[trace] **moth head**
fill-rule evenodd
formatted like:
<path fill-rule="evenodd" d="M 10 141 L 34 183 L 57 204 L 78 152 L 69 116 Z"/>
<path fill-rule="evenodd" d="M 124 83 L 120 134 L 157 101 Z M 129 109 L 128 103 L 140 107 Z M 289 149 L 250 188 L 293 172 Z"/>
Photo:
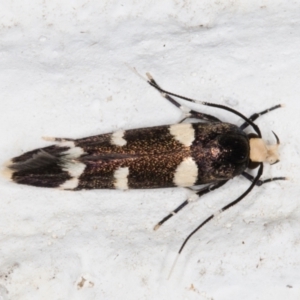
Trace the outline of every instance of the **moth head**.
<path fill-rule="evenodd" d="M 279 162 L 279 157 L 278 150 L 280 143 L 280 141 L 277 135 L 272 131 L 276 139 L 276 144 L 270 145 L 266 144 L 264 140 L 256 135 L 252 133 L 248 135 L 249 139 L 250 149 L 250 159 L 249 168 L 254 168 L 258 166 L 260 162 L 266 162 L 272 165 L 278 162 Z"/>

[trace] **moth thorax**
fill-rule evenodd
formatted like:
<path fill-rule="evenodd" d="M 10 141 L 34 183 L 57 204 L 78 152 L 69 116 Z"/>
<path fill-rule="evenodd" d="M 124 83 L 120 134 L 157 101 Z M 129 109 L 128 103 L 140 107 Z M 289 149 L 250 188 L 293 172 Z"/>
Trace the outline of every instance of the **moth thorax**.
<path fill-rule="evenodd" d="M 250 138 L 250 160 L 253 162 L 268 162 L 269 164 L 273 164 L 279 161 L 279 157 L 278 150 L 279 144 L 272 145 L 268 145 L 260 138 Z"/>

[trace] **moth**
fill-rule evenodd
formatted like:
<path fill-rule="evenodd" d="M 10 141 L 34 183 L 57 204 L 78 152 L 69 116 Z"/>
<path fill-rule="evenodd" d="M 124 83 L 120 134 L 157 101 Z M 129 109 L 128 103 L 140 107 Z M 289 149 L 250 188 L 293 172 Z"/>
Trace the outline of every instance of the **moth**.
<path fill-rule="evenodd" d="M 276 141 L 275 145 L 268 145 L 262 138 L 260 129 L 254 122 L 257 118 L 282 106 L 276 105 L 259 113 L 254 114 L 248 118 L 239 112 L 227 106 L 205 102 L 201 102 L 165 91 L 156 82 L 148 72 L 148 83 L 159 91 L 165 99 L 185 112 L 185 117 L 177 124 L 135 129 L 87 137 L 79 139 L 59 138 L 47 138 L 57 144 L 27 152 L 15 158 L 7 165 L 6 174 L 13 182 L 40 187 L 55 188 L 74 191 L 88 189 L 141 189 L 179 187 L 185 187 L 193 190 L 194 195 L 187 199 L 172 212 L 162 219 L 154 228 L 157 229 L 191 201 L 221 187 L 235 176 L 242 175 L 251 182 L 247 190 L 239 197 L 219 210 L 224 211 L 241 201 L 254 187 L 276 180 L 285 180 L 285 177 L 277 177 L 263 180 L 259 180 L 263 172 L 263 162 L 273 164 L 279 161 L 278 149 L 280 142 L 278 136 L 274 133 Z M 244 123 L 239 126 L 224 122 L 214 116 L 185 108 L 171 96 L 177 97 L 188 101 L 229 111 L 243 119 Z M 198 226 L 186 239 L 180 249 L 179 254 L 188 240 L 196 231 L 213 218 L 214 213 Z M 246 170 L 258 168 L 255 178 Z M 249 126 L 255 131 L 249 134 L 244 131 Z"/>

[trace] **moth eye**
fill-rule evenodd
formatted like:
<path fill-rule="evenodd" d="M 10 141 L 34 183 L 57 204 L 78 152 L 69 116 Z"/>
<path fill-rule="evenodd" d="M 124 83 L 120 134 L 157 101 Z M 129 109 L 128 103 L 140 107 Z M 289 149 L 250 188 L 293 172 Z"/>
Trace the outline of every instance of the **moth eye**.
<path fill-rule="evenodd" d="M 240 135 L 224 135 L 220 137 L 219 142 L 220 144 L 223 148 L 225 159 L 233 163 L 242 163 L 247 161 L 248 160 L 249 150 L 248 140 L 244 137 Z"/>

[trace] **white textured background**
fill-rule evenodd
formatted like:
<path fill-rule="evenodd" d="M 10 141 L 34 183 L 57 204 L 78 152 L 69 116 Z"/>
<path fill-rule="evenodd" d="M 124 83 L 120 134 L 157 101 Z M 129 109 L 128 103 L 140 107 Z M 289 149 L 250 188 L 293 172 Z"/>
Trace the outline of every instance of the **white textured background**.
<path fill-rule="evenodd" d="M 252 299 L 300 299 L 300 195 L 299 180 L 300 10 L 299 1 L 210 1 L 100 1 L 94 0 L 60 1 L 19 0 L 0 2 L 0 116 L 1 140 L 0 147 L 1 163 L 26 151 L 47 145 L 40 137 L 49 136 L 77 138 L 116 130 L 174 123 L 180 119 L 180 113 L 163 99 L 157 92 L 127 68 L 125 63 L 137 68 L 140 73 L 150 72 L 159 83 L 168 90 L 198 99 L 228 105 L 248 115 L 278 103 L 285 103 L 286 107 L 263 117 L 257 121 L 269 143 L 274 141 L 271 130 L 275 131 L 282 140 L 281 163 L 265 169 L 265 177 L 288 175 L 291 179 L 287 182 L 275 182 L 254 190 L 245 200 L 210 223 L 190 241 L 181 256 L 170 281 L 166 279 L 177 251 L 187 234 L 209 215 L 242 193 L 249 184 L 244 178 L 235 178 L 223 188 L 192 204 L 155 233 L 151 228 L 164 216 L 185 199 L 187 192 L 182 189 L 147 190 L 122 192 L 105 190 L 73 192 L 37 188 L 13 184 L 0 178 L 0 299 L 46 299 L 56 300 L 69 299 Z M 240 124 L 240 119 L 220 110 L 197 107 L 227 121 Z"/>

